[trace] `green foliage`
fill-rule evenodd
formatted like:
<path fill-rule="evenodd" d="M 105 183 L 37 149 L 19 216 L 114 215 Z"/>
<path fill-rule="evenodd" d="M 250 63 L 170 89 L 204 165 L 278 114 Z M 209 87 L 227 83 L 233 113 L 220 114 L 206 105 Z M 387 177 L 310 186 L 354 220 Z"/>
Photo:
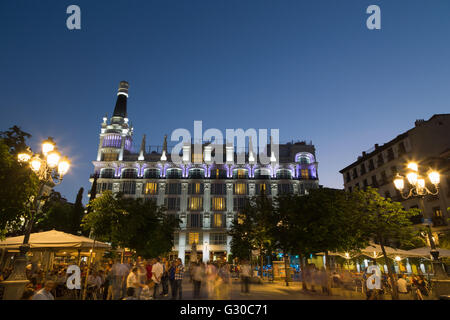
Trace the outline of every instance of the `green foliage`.
<path fill-rule="evenodd" d="M 279 222 L 274 230 L 279 248 L 286 252 L 300 252 L 305 254 L 312 253 L 332 251 L 343 251 L 356 250 L 365 247 L 368 242 L 368 237 L 364 232 L 362 227 L 366 218 L 360 214 L 351 198 L 351 195 L 340 190 L 323 188 L 311 190 L 309 194 L 304 196 L 292 195 L 283 196 L 277 198 L 278 207 L 277 214 L 279 218 Z"/>
<path fill-rule="evenodd" d="M 62 198 L 60 193 L 53 191 L 49 196 L 36 222 L 35 231 L 41 230 L 46 231 L 53 229 L 73 234 L 77 234 L 81 229 L 81 223 L 84 212 L 84 208 L 81 202 L 83 191 L 81 187 L 78 193 L 75 204 L 69 203 L 63 198 Z"/>
<path fill-rule="evenodd" d="M 448 231 L 443 234 L 439 236 L 439 247 L 441 248 L 450 249 L 450 232 Z M 447 211 L 450 211 L 450 207 L 449 210 Z"/>
<path fill-rule="evenodd" d="M 414 246 L 414 242 L 417 241 L 417 230 L 412 225 L 410 218 L 416 215 L 420 214 L 420 210 L 415 208 L 407 210 L 398 202 L 394 202 L 389 198 L 385 198 L 379 195 L 377 190 L 369 187 L 366 191 L 357 190 L 351 194 L 357 203 L 359 212 L 367 218 L 365 222 L 362 226 L 362 231 L 380 243 L 386 245 L 390 245 L 394 247 L 405 246 Z"/>
<path fill-rule="evenodd" d="M 246 259 L 250 257 L 252 250 L 259 250 L 260 254 L 264 255 L 270 252 L 274 240 L 272 231 L 271 231 L 274 220 L 273 214 L 274 210 L 271 200 L 265 195 L 263 194 L 259 196 L 251 198 L 242 212 L 238 214 L 228 234 L 232 236 L 231 246 L 231 250 L 234 257 Z"/>
<path fill-rule="evenodd" d="M 129 248 L 135 250 L 137 254 L 145 258 L 160 256 L 170 252 L 173 246 L 173 234 L 178 227 L 180 220 L 171 215 L 167 215 L 163 207 L 158 206 L 152 201 L 146 201 L 142 199 L 123 198 L 121 195 L 114 196 L 110 191 L 105 191 L 101 196 L 91 201 L 89 205 L 90 211 L 83 219 L 83 226 L 85 230 L 92 230 L 93 235 L 99 240 L 109 242 L 115 247 L 119 246 Z"/>
<path fill-rule="evenodd" d="M 7 131 L 1 133 L 0 144 L 0 184 L 3 188 L 0 188 L 0 238 L 4 237 L 7 232 L 14 232 L 20 230 L 23 226 L 24 220 L 29 217 L 33 197 L 37 194 L 39 182 L 37 177 L 27 164 L 18 162 L 17 157 L 17 153 L 26 148 L 25 139 L 31 135 L 22 132 L 19 128 L 13 126 L 14 132 Z"/>

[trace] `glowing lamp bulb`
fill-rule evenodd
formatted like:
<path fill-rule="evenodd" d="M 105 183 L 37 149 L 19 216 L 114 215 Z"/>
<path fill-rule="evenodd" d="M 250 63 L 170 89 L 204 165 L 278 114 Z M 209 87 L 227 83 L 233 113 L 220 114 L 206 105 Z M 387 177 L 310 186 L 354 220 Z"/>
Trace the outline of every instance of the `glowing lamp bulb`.
<path fill-rule="evenodd" d="M 440 180 L 440 176 L 438 172 L 434 171 L 433 171 L 428 174 L 429 180 L 430 180 L 432 184 L 436 185 L 439 184 Z"/>
<path fill-rule="evenodd" d="M 408 163 L 407 168 L 417 172 L 418 171 L 418 167 L 417 163 L 413 162 L 409 162 L 411 163 Z"/>
<path fill-rule="evenodd" d="M 54 150 L 55 146 L 50 140 L 47 140 L 42 143 L 42 151 L 44 155 L 46 155 L 50 152 Z"/>
<path fill-rule="evenodd" d="M 349 253 L 347 251 L 345 254 L 346 258 L 349 258 Z"/>
<path fill-rule="evenodd" d="M 33 169 L 35 172 L 39 171 L 39 170 L 41 166 L 41 160 L 37 157 L 33 159 L 30 164 L 31 164 L 32 171 Z"/>
<path fill-rule="evenodd" d="M 58 167 L 58 173 L 61 175 L 65 175 L 68 171 L 70 167 L 70 163 L 67 158 L 68 157 L 63 157 L 63 159 L 59 162 Z"/>
<path fill-rule="evenodd" d="M 401 260 L 400 256 L 396 256 L 395 259 L 397 261 L 401 261 Z"/>
<path fill-rule="evenodd" d="M 29 161 L 31 157 L 30 154 L 26 153 L 21 153 L 19 154 L 18 155 L 18 160 L 21 162 L 27 162 Z"/>
<path fill-rule="evenodd" d="M 396 188 L 396 189 L 401 190 L 404 188 L 404 182 L 403 177 L 398 174 L 397 174 L 396 178 L 394 180 L 394 184 Z"/>
<path fill-rule="evenodd" d="M 425 186 L 425 179 L 421 178 L 420 177 L 417 181 L 417 185 L 419 189 L 423 189 Z"/>
<path fill-rule="evenodd" d="M 53 168 L 57 166 L 59 162 L 61 156 L 60 155 L 58 151 L 55 150 L 51 152 L 47 155 L 47 163 L 50 168 Z"/>
<path fill-rule="evenodd" d="M 411 185 L 416 185 L 418 177 L 417 173 L 415 172 L 410 172 L 406 175 L 408 180 Z"/>

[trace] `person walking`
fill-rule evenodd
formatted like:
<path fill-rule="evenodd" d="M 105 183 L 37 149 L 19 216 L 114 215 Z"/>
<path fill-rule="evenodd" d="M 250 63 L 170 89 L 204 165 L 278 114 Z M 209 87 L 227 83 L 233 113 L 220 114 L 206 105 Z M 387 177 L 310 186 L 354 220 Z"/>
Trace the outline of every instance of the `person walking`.
<path fill-rule="evenodd" d="M 140 262 L 139 259 L 136 265 L 138 269 L 137 272 L 137 277 L 138 281 L 142 286 L 141 285 L 138 289 L 137 287 L 136 297 L 140 297 L 141 291 L 144 285 L 145 286 L 147 282 L 147 271 L 142 260 Z"/>
<path fill-rule="evenodd" d="M 182 283 L 184 275 L 184 267 L 180 258 L 177 258 L 176 263 L 174 279 L 174 288 L 175 290 L 173 292 L 172 299 L 175 300 L 177 295 L 180 300 L 181 300 L 182 296 Z"/>
<path fill-rule="evenodd" d="M 214 295 L 214 288 L 217 275 L 217 270 L 215 266 L 210 262 L 207 263 L 206 272 L 206 278 L 207 290 L 209 299 L 212 299 Z"/>
<path fill-rule="evenodd" d="M 199 262 L 195 262 L 192 271 L 192 277 L 194 289 L 193 296 L 194 299 L 198 299 L 200 298 L 200 294 L 201 284 L 204 278 L 204 273 L 202 268 Z"/>
<path fill-rule="evenodd" d="M 249 294 L 250 287 L 251 271 L 252 273 L 251 267 L 246 260 L 244 260 L 242 265 L 241 266 L 241 293 L 245 294 Z"/>
<path fill-rule="evenodd" d="M 157 299 L 159 295 L 158 291 L 160 291 L 159 289 L 161 285 L 161 279 L 164 271 L 163 266 L 160 262 L 160 258 L 158 257 L 156 260 L 155 264 L 153 264 L 152 269 L 152 279 L 155 284 L 154 289 L 154 299 Z"/>
<path fill-rule="evenodd" d="M 174 296 L 175 285 L 175 277 L 176 261 L 172 261 L 170 266 L 168 274 L 171 291 L 173 298 L 175 295 Z"/>
<path fill-rule="evenodd" d="M 218 273 L 218 277 L 220 280 L 217 287 L 216 288 L 216 293 L 217 291 L 216 297 L 221 300 L 226 300 L 230 299 L 230 298 L 231 276 L 228 263 L 224 263 L 220 268 Z"/>
<path fill-rule="evenodd" d="M 165 258 L 162 259 L 163 273 L 161 278 L 162 290 L 162 295 L 164 296 L 168 296 L 169 286 L 169 263 L 167 259 Z"/>
<path fill-rule="evenodd" d="M 127 296 L 131 295 L 129 294 L 132 290 L 134 298 L 138 298 L 138 289 L 143 287 L 143 285 L 139 283 L 138 275 L 137 273 L 138 269 L 137 267 L 133 267 L 127 278 L 126 283 L 126 288 Z"/>

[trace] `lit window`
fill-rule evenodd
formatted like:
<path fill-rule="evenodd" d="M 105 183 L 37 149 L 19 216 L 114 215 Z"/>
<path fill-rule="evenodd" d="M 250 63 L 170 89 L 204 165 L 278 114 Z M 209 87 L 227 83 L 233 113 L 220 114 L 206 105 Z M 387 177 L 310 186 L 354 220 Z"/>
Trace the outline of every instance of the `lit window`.
<path fill-rule="evenodd" d="M 224 210 L 226 209 L 226 205 L 225 198 L 221 197 L 214 197 L 211 199 L 212 203 L 212 209 L 215 210 Z"/>
<path fill-rule="evenodd" d="M 104 153 L 103 156 L 103 161 L 117 161 L 118 159 L 118 153 Z"/>
<path fill-rule="evenodd" d="M 234 193 L 238 195 L 243 195 L 247 193 L 247 184 L 243 183 L 236 183 L 234 186 Z"/>
<path fill-rule="evenodd" d="M 199 242 L 199 233 L 197 232 L 190 232 L 189 235 L 189 245 L 190 245 L 195 242 L 197 245 Z"/>
<path fill-rule="evenodd" d="M 214 227 L 222 227 L 223 221 L 223 214 L 219 213 L 215 213 L 214 215 L 214 219 L 213 221 Z"/>
<path fill-rule="evenodd" d="M 189 200 L 189 206 L 188 204 L 189 210 L 202 210 L 203 208 L 203 198 L 201 197 L 190 197 Z"/>
<path fill-rule="evenodd" d="M 156 194 L 157 192 L 157 183 L 151 182 L 147 183 L 146 182 L 145 189 L 145 194 Z"/>
<path fill-rule="evenodd" d="M 301 177 L 304 179 L 309 179 L 309 170 L 307 169 L 301 169 Z"/>

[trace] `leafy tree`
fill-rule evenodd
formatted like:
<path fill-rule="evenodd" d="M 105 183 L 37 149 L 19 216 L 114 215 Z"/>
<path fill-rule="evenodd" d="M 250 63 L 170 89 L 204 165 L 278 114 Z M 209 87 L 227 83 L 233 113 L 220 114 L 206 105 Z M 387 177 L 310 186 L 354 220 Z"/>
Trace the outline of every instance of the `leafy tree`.
<path fill-rule="evenodd" d="M 135 250 L 137 254 L 146 258 L 158 256 L 170 252 L 173 246 L 173 235 L 180 221 L 171 215 L 167 215 L 164 208 L 156 205 L 153 201 L 147 201 L 140 199 L 124 198 L 119 194 L 115 197 L 110 191 L 106 191 L 100 196 L 90 202 L 88 212 L 83 219 L 83 226 L 85 230 L 91 230 L 93 235 L 99 240 L 109 242 L 115 247 L 119 246 L 129 248 Z"/>
<path fill-rule="evenodd" d="M 92 234 L 97 240 L 111 243 L 112 247 L 117 247 L 120 243 L 119 231 L 122 225 L 124 225 L 125 220 L 124 216 L 127 215 L 121 207 L 119 200 L 115 198 L 111 191 L 105 191 L 101 196 L 92 200 L 88 205 L 88 213 L 83 218 L 82 227 L 88 231 L 92 231 Z"/>
<path fill-rule="evenodd" d="M 24 143 L 21 143 L 30 135 L 25 133 L 21 136 L 17 136 L 20 132 L 13 134 L 8 131 L 1 133 L 0 146 L 0 185 L 3 185 L 0 189 L 0 238 L 4 237 L 7 233 L 12 233 L 22 229 L 26 220 L 30 217 L 30 210 L 33 200 L 37 193 L 39 185 L 38 178 L 26 163 L 20 163 L 17 159 L 17 153 L 24 148 Z"/>
<path fill-rule="evenodd" d="M 15 125 L 7 131 L 0 132 L 0 137 L 9 148 L 9 152 L 13 155 L 17 155 L 21 152 L 28 150 L 29 148 L 26 143 L 26 139 L 31 138 L 31 134 L 23 131 L 17 126 Z"/>
<path fill-rule="evenodd" d="M 53 191 L 49 196 L 37 220 L 36 226 L 34 228 L 35 231 L 43 230 L 45 231 L 54 229 L 73 234 L 77 234 L 81 229 L 81 222 L 84 212 L 84 208 L 81 202 L 83 192 L 83 188 L 80 188 L 76 200 L 74 204 L 70 203 L 57 192 Z"/>
<path fill-rule="evenodd" d="M 273 240 L 271 229 L 274 220 L 273 216 L 274 212 L 272 202 L 264 193 L 261 195 L 251 198 L 241 213 L 236 218 L 228 234 L 233 237 L 231 248 L 233 255 L 245 257 L 247 253 L 251 252 L 253 250 L 259 250 L 259 265 L 262 275 L 264 256 L 270 253 Z"/>
<path fill-rule="evenodd" d="M 369 187 L 365 190 L 357 190 L 352 193 L 353 199 L 358 206 L 361 214 L 368 218 L 360 230 L 380 244 L 383 254 L 385 262 L 388 267 L 389 276 L 392 286 L 392 295 L 393 299 L 398 299 L 398 292 L 391 261 L 387 256 L 385 249 L 386 244 L 395 247 L 403 245 L 414 245 L 413 241 L 416 239 L 417 231 L 412 225 L 410 219 L 412 216 L 420 214 L 420 209 L 413 209 L 405 210 L 401 203 L 397 202 L 393 202 L 390 198 L 384 198 L 374 189 Z"/>

